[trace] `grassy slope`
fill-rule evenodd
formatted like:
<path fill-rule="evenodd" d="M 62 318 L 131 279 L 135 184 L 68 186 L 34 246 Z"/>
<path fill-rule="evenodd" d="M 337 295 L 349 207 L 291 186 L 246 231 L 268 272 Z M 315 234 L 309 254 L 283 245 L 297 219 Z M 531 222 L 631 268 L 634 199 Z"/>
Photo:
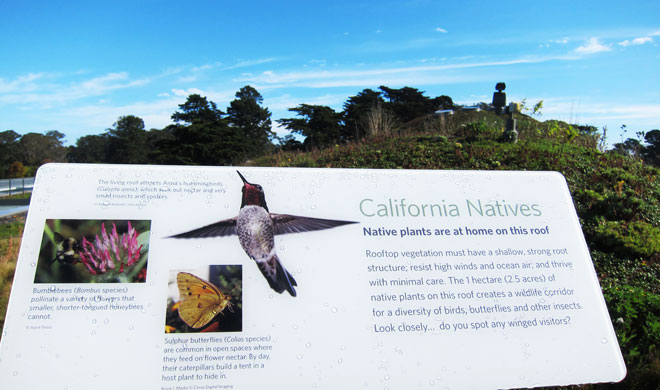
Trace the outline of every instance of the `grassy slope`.
<path fill-rule="evenodd" d="M 281 153 L 256 159 L 250 164 L 261 166 L 428 169 L 529 170 L 549 170 L 562 172 L 567 179 L 594 261 L 629 371 L 628 377 L 621 385 L 597 385 L 590 388 L 627 388 L 645 389 L 660 388 L 660 363 L 656 349 L 660 342 L 660 177 L 658 170 L 626 157 L 598 152 L 594 138 L 577 136 L 562 122 L 539 123 L 529 117 L 517 116 L 520 141 L 516 145 L 497 142 L 502 132 L 505 119 L 486 112 L 475 113 L 459 113 L 442 121 L 425 119 L 409 124 L 405 134 L 387 137 L 374 137 L 360 142 L 308 153 Z M 0 225 L 0 316 L 2 322 L 20 239 L 21 222 L 12 222 L 11 228 Z"/>
<path fill-rule="evenodd" d="M 2 329 L 5 319 L 5 315 L 17 260 L 25 219 L 23 216 L 15 216 L 1 219 L 0 220 L 0 329 Z"/>
<path fill-rule="evenodd" d="M 628 368 L 628 377 L 620 385 L 599 385 L 592 388 L 622 388 L 649 389 L 660 388 L 660 361 L 657 349 L 660 344 L 660 172 L 629 157 L 598 152 L 595 138 L 578 135 L 567 125 L 557 121 L 540 123 L 528 117 L 518 116 L 520 140 L 517 144 L 498 143 L 504 125 L 502 118 L 484 112 L 458 115 L 443 122 L 420 121 L 415 127 L 424 130 L 394 137 L 376 137 L 353 144 L 343 145 L 308 153 L 283 153 L 254 160 L 253 165 L 268 166 L 417 169 L 501 170 L 540 170 L 559 171 L 566 177 L 595 265 Z"/>

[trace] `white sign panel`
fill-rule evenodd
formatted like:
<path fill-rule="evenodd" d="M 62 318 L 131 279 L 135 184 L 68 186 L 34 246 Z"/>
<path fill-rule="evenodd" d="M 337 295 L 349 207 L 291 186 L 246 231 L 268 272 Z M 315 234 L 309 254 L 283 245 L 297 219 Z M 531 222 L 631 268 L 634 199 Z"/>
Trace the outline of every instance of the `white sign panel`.
<path fill-rule="evenodd" d="M 565 180 L 560 174 L 549 172 L 501 172 L 130 166 L 51 164 L 39 169 L 27 221 L 0 350 L 0 376 L 3 389 L 49 388 L 54 389 L 250 389 L 268 387 L 295 389 L 334 389 L 338 388 L 437 389 L 512 388 L 617 381 L 625 377 L 625 367 Z"/>

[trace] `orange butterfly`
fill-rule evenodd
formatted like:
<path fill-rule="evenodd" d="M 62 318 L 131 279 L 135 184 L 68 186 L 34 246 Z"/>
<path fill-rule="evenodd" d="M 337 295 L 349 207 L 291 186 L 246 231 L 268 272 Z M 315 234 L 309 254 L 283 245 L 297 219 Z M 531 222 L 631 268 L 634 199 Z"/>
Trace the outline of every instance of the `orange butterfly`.
<path fill-rule="evenodd" d="M 195 329 L 203 327 L 207 324 L 227 307 L 232 311 L 231 297 L 222 293 L 216 286 L 192 274 L 184 272 L 177 273 L 177 283 L 179 290 L 181 302 L 178 311 L 180 318 L 187 324 Z"/>

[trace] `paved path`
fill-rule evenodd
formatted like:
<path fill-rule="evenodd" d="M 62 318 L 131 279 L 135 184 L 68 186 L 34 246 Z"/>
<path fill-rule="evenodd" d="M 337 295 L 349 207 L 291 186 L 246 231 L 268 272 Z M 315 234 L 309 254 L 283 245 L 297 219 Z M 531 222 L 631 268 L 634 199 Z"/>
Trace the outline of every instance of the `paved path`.
<path fill-rule="evenodd" d="M 20 213 L 25 212 L 27 212 L 28 208 L 28 206 L 0 206 L 0 218 Z"/>

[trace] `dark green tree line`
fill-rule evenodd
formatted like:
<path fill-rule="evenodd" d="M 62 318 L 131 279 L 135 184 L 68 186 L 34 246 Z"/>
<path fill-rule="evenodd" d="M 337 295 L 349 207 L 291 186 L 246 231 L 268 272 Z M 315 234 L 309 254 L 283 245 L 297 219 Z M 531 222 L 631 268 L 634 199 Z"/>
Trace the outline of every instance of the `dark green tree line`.
<path fill-rule="evenodd" d="M 660 130 L 655 129 L 646 133 L 640 132 L 637 134 L 640 139 L 628 138 L 623 142 L 614 144 L 611 152 L 619 154 L 626 155 L 636 158 L 641 158 L 646 163 L 660 168 Z M 643 136 L 644 142 L 640 140 Z"/>
<path fill-rule="evenodd" d="M 79 138 L 76 146 L 71 148 L 68 155 L 69 161 L 76 162 L 142 164 L 217 165 L 237 164 L 248 158 L 258 156 L 275 149 L 272 140 L 276 137 L 271 128 L 271 113 L 262 106 L 263 98 L 255 88 L 247 86 L 240 89 L 236 94 L 236 99 L 231 101 L 226 113 L 219 109 L 216 103 L 198 94 L 191 94 L 187 99 L 171 117 L 173 124 L 161 129 L 145 130 L 143 119 L 132 115 L 120 117 L 114 125 L 101 135 L 90 135 Z"/>
<path fill-rule="evenodd" d="M 25 174 L 33 174 L 36 167 L 46 162 L 57 161 L 96 163 L 208 165 L 239 164 L 249 159 L 280 150 L 295 150 L 320 148 L 361 139 L 368 136 L 392 134 L 441 109 L 455 108 L 452 99 L 444 95 L 432 98 L 425 95 L 423 91 L 411 87 L 395 88 L 381 86 L 377 89 L 365 89 L 347 98 L 340 112 L 323 105 L 301 104 L 288 110 L 297 116 L 276 121 L 291 133 L 279 138 L 272 130 L 271 112 L 263 104 L 263 97 L 254 87 L 246 86 L 238 90 L 224 112 L 218 108 L 216 103 L 198 94 L 191 94 L 170 117 L 174 123 L 164 128 L 146 130 L 143 119 L 133 115 L 122 116 L 102 134 L 84 136 L 78 139 L 75 146 L 63 147 L 64 134 L 53 130 L 44 134 L 32 133 L 21 135 L 11 130 L 0 132 L 0 175 L 9 176 L 9 168 L 13 163 L 12 174 L 22 172 L 20 164 L 28 168 Z M 613 152 L 641 158 L 648 164 L 660 165 L 660 130 L 651 130 L 642 138 L 643 133 L 638 133 L 638 139 L 628 139 L 614 146 Z M 594 132 L 595 128 L 583 126 L 585 131 Z"/>
<path fill-rule="evenodd" d="M 0 177 L 5 177 L 14 176 L 18 172 L 28 176 L 34 175 L 36 168 L 42 164 L 50 162 L 62 162 L 66 161 L 67 148 L 63 146 L 64 134 L 55 130 L 48 131 L 44 134 L 31 132 L 21 136 L 13 130 L 8 130 L 0 133 Z"/>

